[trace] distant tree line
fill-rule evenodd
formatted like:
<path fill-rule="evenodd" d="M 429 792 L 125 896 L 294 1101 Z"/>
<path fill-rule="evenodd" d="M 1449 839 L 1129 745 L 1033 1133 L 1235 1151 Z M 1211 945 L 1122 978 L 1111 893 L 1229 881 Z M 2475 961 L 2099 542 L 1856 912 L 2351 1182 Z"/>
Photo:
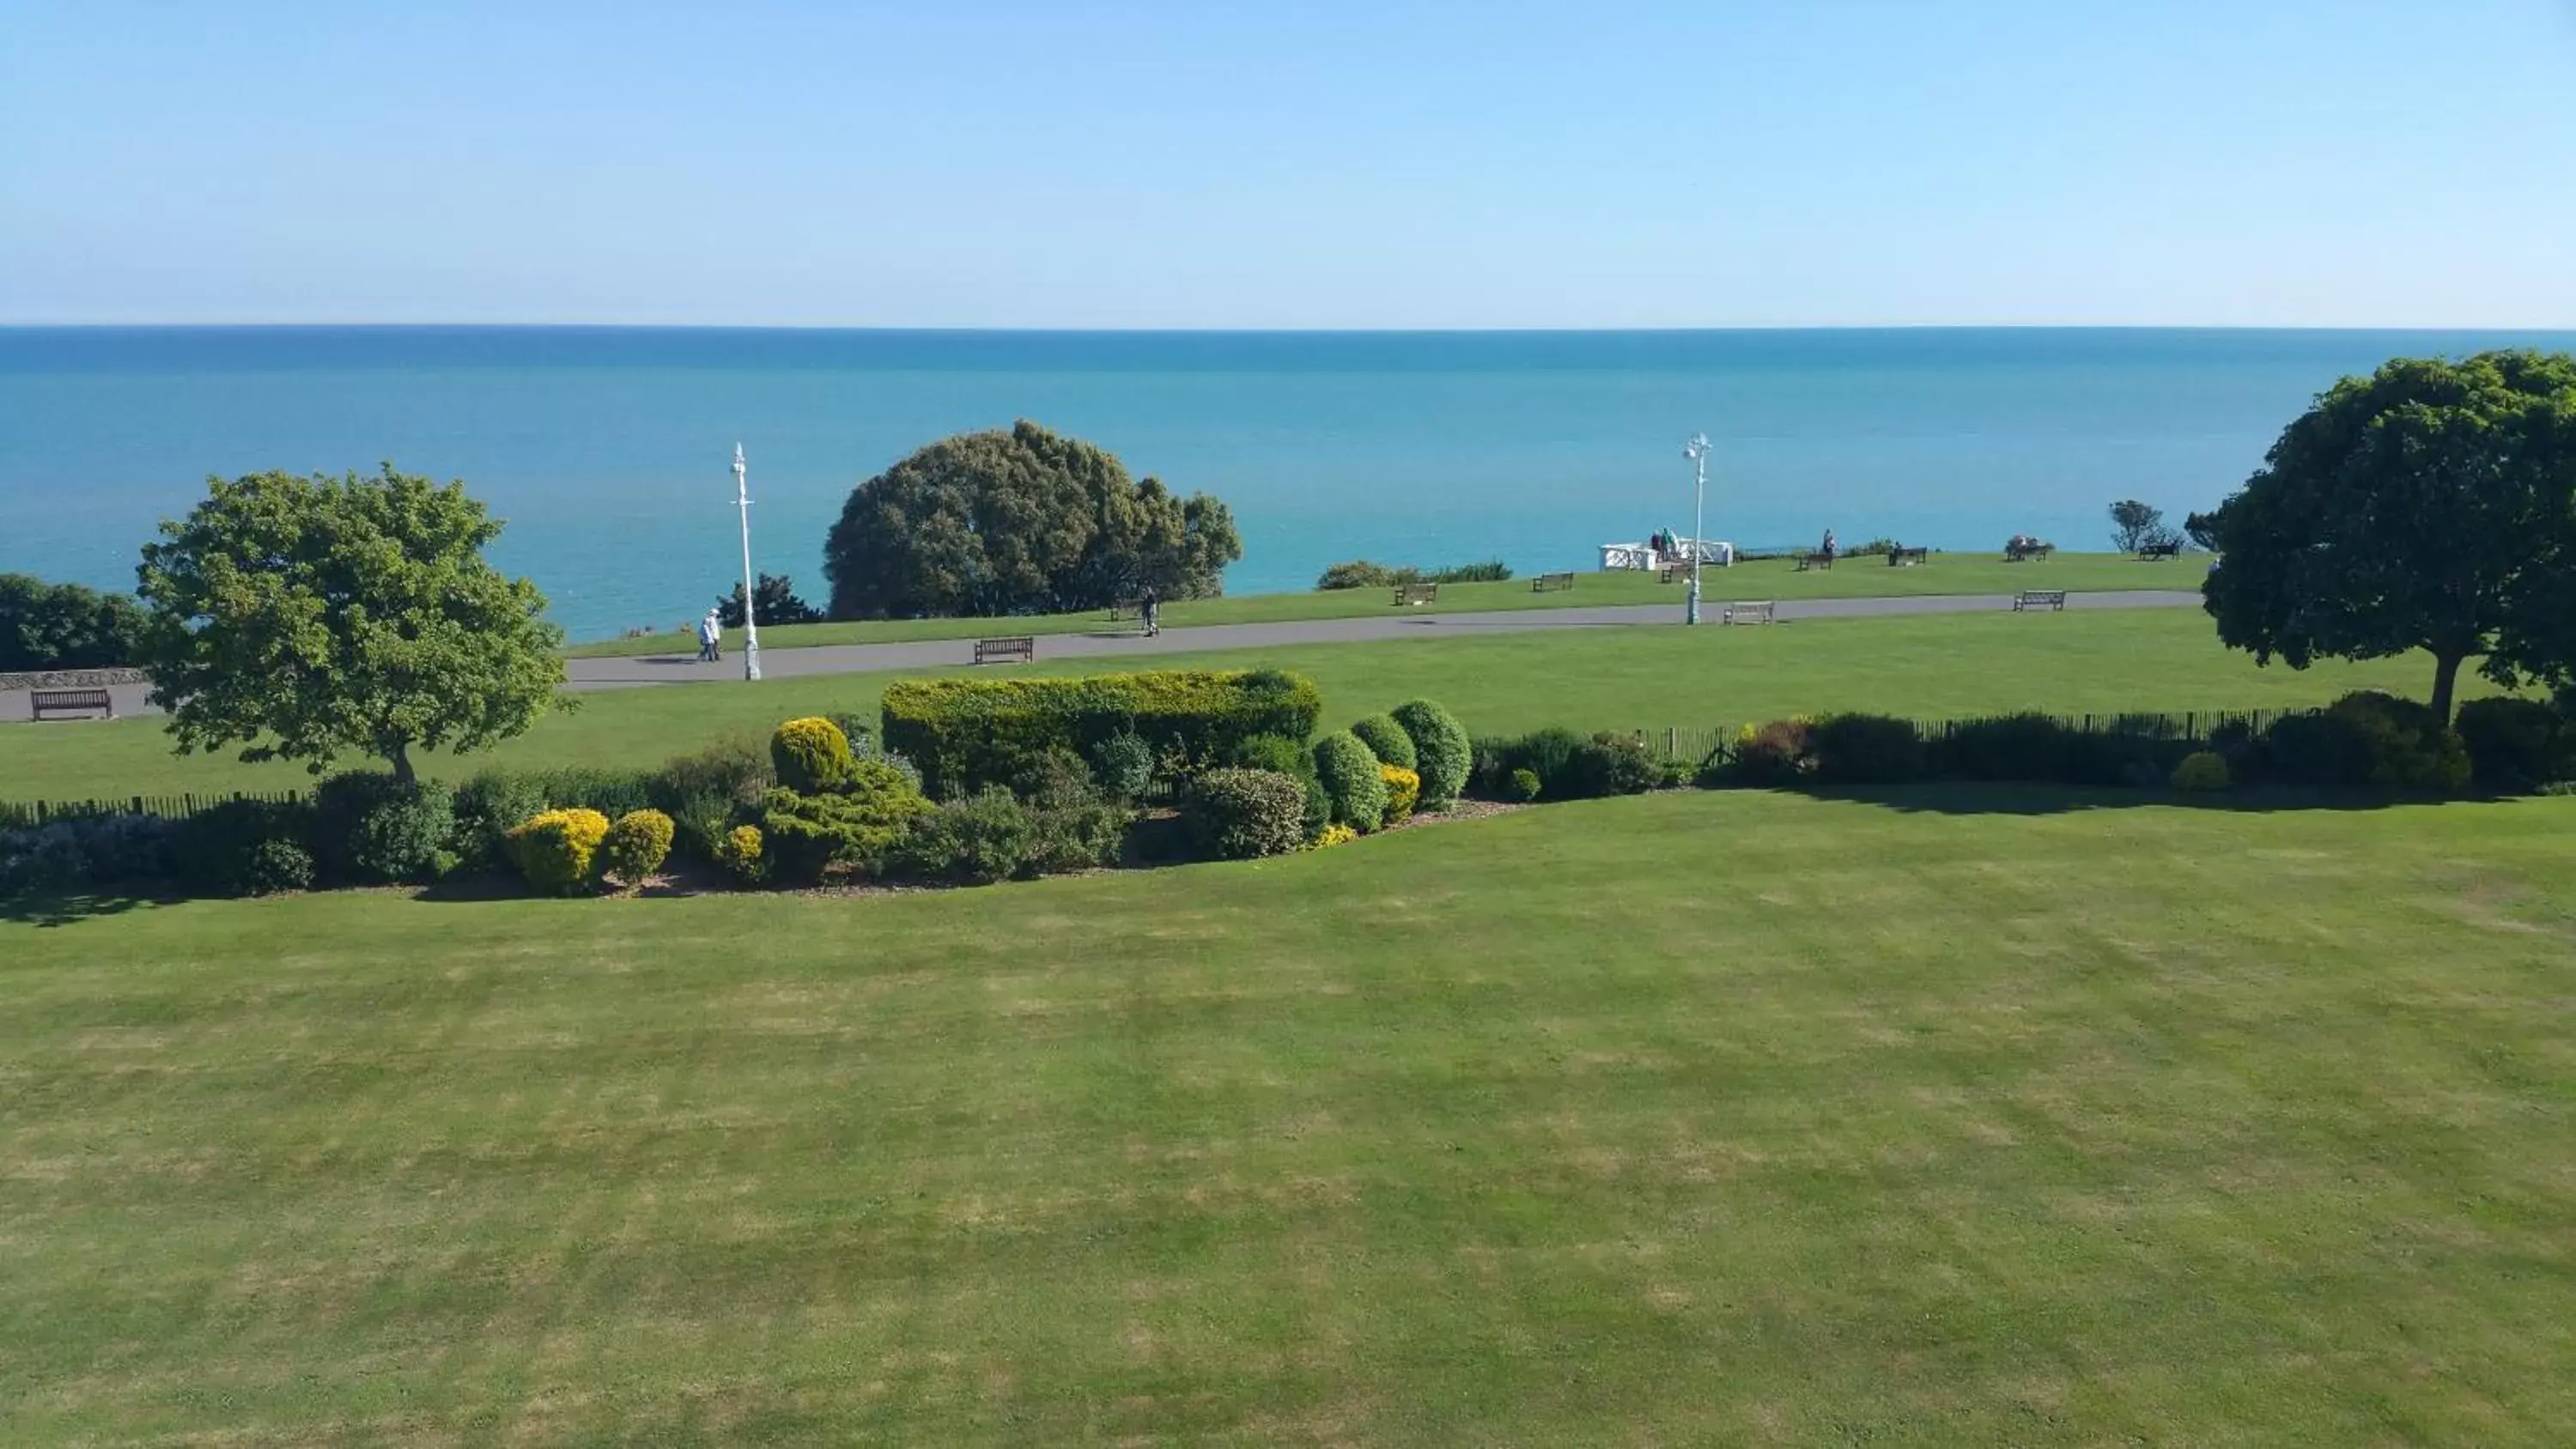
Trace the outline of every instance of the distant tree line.
<path fill-rule="evenodd" d="M 124 594 L 99 591 L 74 583 L 54 584 L 24 573 L 0 573 L 0 673 L 130 666 L 138 662 L 145 615 L 134 599 Z"/>

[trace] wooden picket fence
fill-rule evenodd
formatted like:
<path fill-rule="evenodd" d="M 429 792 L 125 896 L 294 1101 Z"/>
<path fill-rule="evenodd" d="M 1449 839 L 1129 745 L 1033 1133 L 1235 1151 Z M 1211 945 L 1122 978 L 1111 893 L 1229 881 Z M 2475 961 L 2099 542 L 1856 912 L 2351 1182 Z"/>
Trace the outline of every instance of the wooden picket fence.
<path fill-rule="evenodd" d="M 2145 738 L 2181 744 L 2204 744 L 2223 727 L 2241 725 L 2257 734 L 2291 710 L 2260 709 L 2145 713 L 2058 714 L 2040 711 L 2003 715 L 1908 718 L 1918 736 L 1928 742 L 1944 741 L 1967 729 L 2010 719 L 2044 716 L 2070 731 L 2090 736 Z M 1708 726 L 1668 726 L 1625 731 L 1663 759 L 1702 767 L 1729 762 L 1746 723 Z M 1769 721 L 1751 721 L 1752 728 Z"/>
<path fill-rule="evenodd" d="M 23 828 L 39 826 L 50 820 L 129 814 L 154 815 L 176 821 L 237 799 L 283 804 L 302 803 L 306 792 L 290 789 L 285 790 L 207 794 L 186 793 L 69 800 L 42 799 L 18 801 L 0 800 L 0 828 Z"/>

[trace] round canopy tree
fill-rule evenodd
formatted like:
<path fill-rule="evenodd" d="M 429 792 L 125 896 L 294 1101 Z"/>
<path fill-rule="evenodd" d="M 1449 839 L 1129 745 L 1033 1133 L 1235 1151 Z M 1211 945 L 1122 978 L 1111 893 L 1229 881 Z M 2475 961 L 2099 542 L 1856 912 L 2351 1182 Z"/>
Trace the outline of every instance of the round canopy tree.
<path fill-rule="evenodd" d="M 562 633 L 542 617 L 547 602 L 531 581 L 504 577 L 481 556 L 501 528 L 458 482 L 440 486 L 385 466 L 378 477 L 300 477 L 278 472 L 209 482 L 209 496 L 184 520 L 162 524 L 162 541 L 146 545 L 138 574 L 147 617 L 142 653 L 181 753 L 245 742 L 243 760 L 298 759 L 318 773 L 342 753 L 381 758 L 403 781 L 413 779 L 412 748 L 474 749 L 520 733 L 560 702 Z"/>
<path fill-rule="evenodd" d="M 1109 452 L 1022 420 L 1011 429 L 957 435 L 923 448 L 855 488 L 826 541 L 824 571 L 831 584 L 831 616 L 837 619 L 1063 612 L 1107 607 L 1151 589 L 1165 600 L 1220 595 L 1223 569 L 1242 554 L 1231 513 L 1222 502 L 1200 493 L 1178 498 L 1152 477 L 1137 483 Z"/>
<path fill-rule="evenodd" d="M 2576 356 L 2491 352 L 2461 361 L 2396 359 L 2367 378 L 2346 378 L 2285 430 L 2258 472 L 2214 513 L 2192 520 L 2221 556 L 2202 587 L 2223 642 L 2304 669 L 2315 657 L 2374 658 L 2423 648 L 2436 662 L 2431 706 L 2448 721 L 2462 663 L 2480 658 L 2484 675 L 2510 687 L 2527 680 L 2563 683 L 2576 675 Z"/>

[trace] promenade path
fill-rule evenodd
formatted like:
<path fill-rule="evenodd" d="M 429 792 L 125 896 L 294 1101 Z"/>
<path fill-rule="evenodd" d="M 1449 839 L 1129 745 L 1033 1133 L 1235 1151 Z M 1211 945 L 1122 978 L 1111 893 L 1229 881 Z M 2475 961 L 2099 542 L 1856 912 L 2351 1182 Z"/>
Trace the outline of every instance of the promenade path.
<path fill-rule="evenodd" d="M 1127 626 L 1107 626 L 1093 633 L 1042 636 L 1037 642 L 1038 659 L 1141 656 L 1397 639 L 1460 638 L 1511 632 L 1680 625 L 1682 611 L 1678 603 L 1500 612 L 1419 613 L 1390 610 L 1386 616 L 1171 628 L 1151 639 Z M 972 639 L 766 650 L 762 657 L 764 676 L 773 678 L 934 668 L 972 663 Z M 689 654 L 567 660 L 569 687 L 580 691 L 741 679 L 739 652 L 730 652 L 720 663 L 700 664 Z M 1779 600 L 1775 617 L 1781 621 L 2008 611 L 2011 595 L 1983 594 Z M 2202 599 L 2196 591 L 2069 592 L 2069 610 L 2197 607 Z M 142 684 L 113 689 L 118 715 L 151 714 Z M 27 691 L 0 691 L 0 722 L 29 719 Z M 1703 600 L 1704 627 L 1713 627 L 1727 600 L 1713 595 Z"/>

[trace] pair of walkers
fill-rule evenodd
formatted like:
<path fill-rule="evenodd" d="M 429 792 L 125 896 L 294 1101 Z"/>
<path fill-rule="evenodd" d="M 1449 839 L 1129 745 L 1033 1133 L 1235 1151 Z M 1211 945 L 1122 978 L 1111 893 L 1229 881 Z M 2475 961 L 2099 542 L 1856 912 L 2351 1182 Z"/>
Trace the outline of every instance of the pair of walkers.
<path fill-rule="evenodd" d="M 698 662 L 717 662 L 721 660 L 722 629 L 719 611 L 711 609 L 698 623 L 699 647 Z"/>

